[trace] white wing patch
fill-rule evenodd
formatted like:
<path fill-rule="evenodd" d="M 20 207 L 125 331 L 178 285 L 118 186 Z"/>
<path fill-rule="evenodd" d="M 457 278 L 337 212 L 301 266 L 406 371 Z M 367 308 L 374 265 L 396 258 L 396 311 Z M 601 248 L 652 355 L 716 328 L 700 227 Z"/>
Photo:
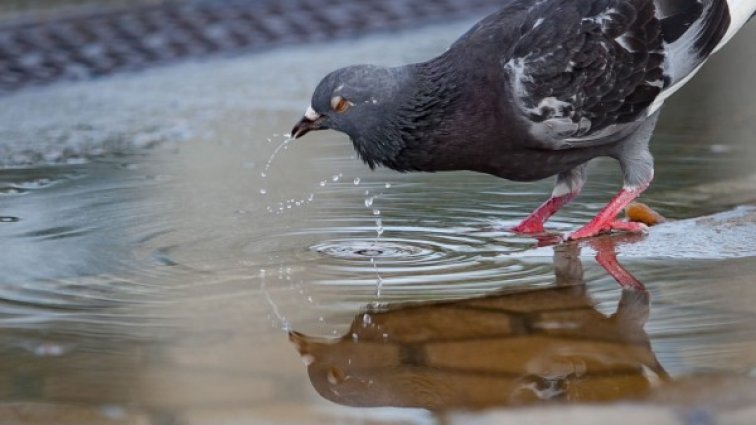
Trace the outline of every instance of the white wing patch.
<path fill-rule="evenodd" d="M 663 104 L 665 100 L 675 93 L 695 76 L 708 58 L 701 58 L 697 56 L 695 48 L 696 40 L 705 27 L 704 19 L 709 15 L 709 9 L 715 4 L 709 1 L 702 14 L 702 18 L 693 23 L 681 38 L 672 43 L 665 44 L 666 57 L 665 62 L 665 68 L 673 84 L 662 92 L 650 107 L 648 111 L 649 116 L 656 112 Z M 729 26 L 724 36 L 711 53 L 715 53 L 725 45 L 756 11 L 756 0 L 727 0 L 730 18 Z"/>
<path fill-rule="evenodd" d="M 730 25 L 724 37 L 714 50 L 715 52 L 722 48 L 748 21 L 756 12 L 756 0 L 727 0 L 730 13 L 731 21 Z"/>

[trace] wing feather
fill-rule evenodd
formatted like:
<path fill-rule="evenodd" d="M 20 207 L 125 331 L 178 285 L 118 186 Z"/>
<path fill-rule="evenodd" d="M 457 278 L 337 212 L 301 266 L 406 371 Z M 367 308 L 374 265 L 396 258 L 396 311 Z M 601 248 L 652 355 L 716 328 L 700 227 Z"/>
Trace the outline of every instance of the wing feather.
<path fill-rule="evenodd" d="M 542 22 L 529 28 L 519 39 L 511 57 L 504 65 L 510 76 L 516 101 L 523 115 L 531 124 L 531 132 L 551 148 L 566 148 L 582 144 L 601 143 L 641 119 L 665 85 L 664 50 L 661 24 L 656 15 L 653 0 L 584 0 L 540 2 L 536 7 L 542 7 L 534 14 L 542 17 Z"/>

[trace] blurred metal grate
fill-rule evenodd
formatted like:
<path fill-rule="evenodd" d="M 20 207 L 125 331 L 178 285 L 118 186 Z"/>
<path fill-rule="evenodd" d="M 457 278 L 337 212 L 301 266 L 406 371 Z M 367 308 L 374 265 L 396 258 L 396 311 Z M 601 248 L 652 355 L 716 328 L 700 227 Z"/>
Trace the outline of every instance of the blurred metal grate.
<path fill-rule="evenodd" d="M 7 93 L 27 86 L 45 84 L 62 80 L 81 80 L 191 58 L 204 57 L 215 54 L 253 51 L 291 44 L 345 38 L 374 31 L 416 27 L 428 23 L 483 14 L 494 9 L 500 0 L 259 0 L 218 0 L 173 3 L 97 12 L 38 22 L 0 25 L 0 93 Z"/>

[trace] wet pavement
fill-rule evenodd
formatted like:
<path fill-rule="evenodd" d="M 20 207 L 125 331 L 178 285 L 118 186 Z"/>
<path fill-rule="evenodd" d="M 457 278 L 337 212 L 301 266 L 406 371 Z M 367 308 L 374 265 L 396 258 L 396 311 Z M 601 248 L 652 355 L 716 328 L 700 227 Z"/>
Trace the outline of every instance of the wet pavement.
<path fill-rule="evenodd" d="M 668 104 L 652 144 L 657 162 L 657 181 L 643 200 L 670 219 L 645 237 L 614 236 L 576 245 L 537 248 L 538 242 L 502 231 L 548 195 L 552 183 L 516 184 L 472 173 L 420 174 L 372 173 L 357 160 L 345 136 L 325 132 L 282 146 L 283 134 L 301 114 L 314 84 L 333 67 L 356 62 L 403 63 L 436 55 L 471 24 L 467 21 L 342 41 L 291 47 L 260 54 L 163 67 L 139 73 L 24 90 L 0 99 L 0 276 L 0 422 L 11 424 L 321 424 L 427 424 L 560 423 L 751 424 L 755 416 L 756 314 L 754 225 L 754 93 L 749 81 L 755 66 L 753 26 Z M 565 232 L 586 221 L 617 189 L 621 178 L 614 161 L 596 161 L 583 196 L 550 224 L 550 230 Z M 646 290 L 622 290 L 615 280 L 632 278 Z"/>
<path fill-rule="evenodd" d="M 35 14 L 14 14 L 0 21 L 0 94 L 30 86 L 62 81 L 86 80 L 118 72 L 133 71 L 189 59 L 198 59 L 260 50 L 308 42 L 344 39 L 379 31 L 384 32 L 405 28 L 414 28 L 431 23 L 480 16 L 495 9 L 497 2 L 493 0 L 428 0 L 421 2 L 402 0 L 373 1 L 365 0 L 291 0 L 287 1 L 269 0 L 244 1 L 234 0 L 188 1 L 142 1 L 126 6 L 126 2 L 110 0 L 103 5 L 63 9 L 47 17 L 37 9 Z"/>

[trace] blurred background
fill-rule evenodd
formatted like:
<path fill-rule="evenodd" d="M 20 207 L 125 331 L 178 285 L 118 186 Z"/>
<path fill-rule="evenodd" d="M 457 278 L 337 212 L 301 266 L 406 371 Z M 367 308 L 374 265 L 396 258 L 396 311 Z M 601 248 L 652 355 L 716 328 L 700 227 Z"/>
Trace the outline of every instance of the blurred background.
<path fill-rule="evenodd" d="M 129 2 L 118 0 L 83 0 L 79 1 L 57 1 L 5 2 L 0 7 L 0 89 L 11 90 L 32 84 L 99 76 L 119 71 L 141 69 L 146 66 L 211 55 L 256 50 L 300 42 L 342 38 L 372 31 L 410 27 L 440 20 L 476 16 L 492 9 L 497 2 L 489 0 L 477 0 L 465 3 L 459 0 L 433 0 L 422 2 L 395 0 L 383 2 L 365 1 L 337 1 L 333 2 L 296 0 L 279 1 L 265 0 L 185 0 L 171 1 L 141 0 Z"/>

